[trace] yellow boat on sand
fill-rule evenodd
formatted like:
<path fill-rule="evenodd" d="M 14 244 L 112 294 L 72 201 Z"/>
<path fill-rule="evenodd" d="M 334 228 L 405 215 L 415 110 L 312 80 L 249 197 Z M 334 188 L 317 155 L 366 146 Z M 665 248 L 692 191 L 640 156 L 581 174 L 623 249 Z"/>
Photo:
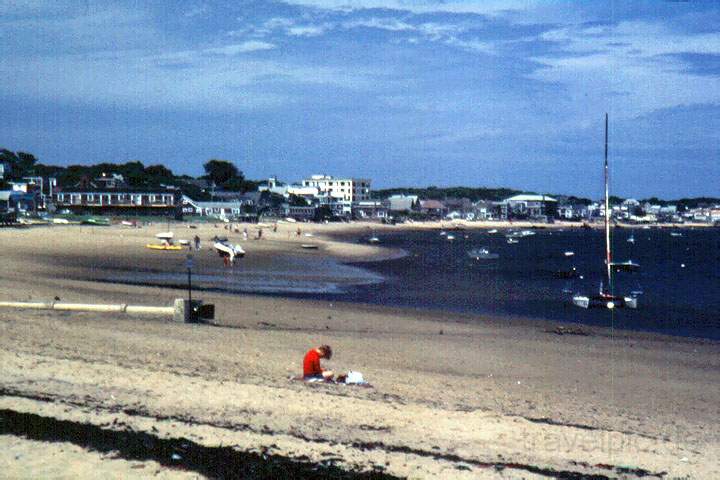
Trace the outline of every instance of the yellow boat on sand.
<path fill-rule="evenodd" d="M 156 250 L 168 250 L 173 251 L 182 250 L 183 248 L 182 246 L 178 245 L 173 245 L 153 244 L 146 244 L 146 248 Z"/>

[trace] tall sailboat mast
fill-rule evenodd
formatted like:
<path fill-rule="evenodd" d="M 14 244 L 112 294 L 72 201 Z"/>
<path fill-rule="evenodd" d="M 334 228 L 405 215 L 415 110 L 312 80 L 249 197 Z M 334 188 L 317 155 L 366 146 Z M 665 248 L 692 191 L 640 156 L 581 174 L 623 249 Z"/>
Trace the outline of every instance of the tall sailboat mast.
<path fill-rule="evenodd" d="M 605 139 L 604 162 L 605 197 L 605 238 L 606 256 L 605 260 L 606 264 L 606 281 L 601 282 L 599 294 L 595 295 L 588 295 L 579 293 L 574 295 L 572 299 L 574 305 L 583 308 L 606 308 L 611 310 L 615 308 L 625 308 L 636 309 L 638 305 L 637 297 L 633 296 L 617 296 L 614 294 L 613 275 L 613 270 L 617 268 L 617 264 L 613 266 L 612 257 L 611 228 L 611 214 L 609 198 L 609 177 L 608 154 L 608 115 L 606 112 L 605 117 Z M 625 271 L 633 271 L 637 269 L 639 265 L 629 262 L 622 262 Z"/>
<path fill-rule="evenodd" d="M 611 265 L 612 260 L 611 249 L 610 226 L 609 184 L 608 151 L 608 115 L 606 112 L 605 119 L 605 139 L 604 162 L 605 197 L 605 232 L 606 254 L 607 282 L 607 292 L 611 294 L 613 293 Z"/>

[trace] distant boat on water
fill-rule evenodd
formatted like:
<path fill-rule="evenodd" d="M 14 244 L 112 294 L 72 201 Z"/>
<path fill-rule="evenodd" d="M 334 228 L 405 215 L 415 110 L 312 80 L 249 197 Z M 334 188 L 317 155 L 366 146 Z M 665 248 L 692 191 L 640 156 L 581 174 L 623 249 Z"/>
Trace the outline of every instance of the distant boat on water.
<path fill-rule="evenodd" d="M 682 237 L 683 235 L 682 233 L 678 232 L 670 232 L 670 236 L 675 237 Z"/>
<path fill-rule="evenodd" d="M 611 262 L 612 269 L 616 272 L 635 272 L 640 269 L 640 265 L 632 260 L 628 260 L 623 262 Z"/>
<path fill-rule="evenodd" d="M 507 243 L 510 244 L 518 244 L 519 242 L 519 240 L 515 238 L 511 237 L 508 237 L 507 239 Z"/>
<path fill-rule="evenodd" d="M 598 294 L 593 295 L 579 294 L 573 295 L 572 300 L 573 304 L 582 308 L 606 308 L 611 310 L 615 308 L 625 308 L 636 309 L 638 304 L 637 298 L 633 296 L 627 296 L 615 295 L 613 288 L 613 270 L 617 271 L 612 261 L 611 224 L 610 220 L 609 187 L 608 148 L 608 116 L 606 113 L 605 118 L 605 143 L 604 166 L 605 200 L 605 244 L 606 256 L 605 254 L 607 288 L 601 281 Z M 627 269 L 631 265 L 635 266 L 636 264 L 624 262 L 615 264 L 616 265 L 627 265 Z"/>
<path fill-rule="evenodd" d="M 499 258 L 499 254 L 491 253 L 486 247 L 481 247 L 481 248 L 468 251 L 468 256 L 477 260 L 490 260 Z"/>
<path fill-rule="evenodd" d="M 373 235 L 373 236 L 368 239 L 368 243 L 375 244 L 380 243 L 380 239 L 376 236 Z"/>
<path fill-rule="evenodd" d="M 521 231 L 514 231 L 510 232 L 505 236 L 508 238 L 522 238 L 536 235 L 535 231 L 529 230 L 523 230 Z"/>
<path fill-rule="evenodd" d="M 628 236 L 627 242 L 630 243 L 635 243 L 635 239 L 633 234 L 631 234 L 629 238 Z"/>

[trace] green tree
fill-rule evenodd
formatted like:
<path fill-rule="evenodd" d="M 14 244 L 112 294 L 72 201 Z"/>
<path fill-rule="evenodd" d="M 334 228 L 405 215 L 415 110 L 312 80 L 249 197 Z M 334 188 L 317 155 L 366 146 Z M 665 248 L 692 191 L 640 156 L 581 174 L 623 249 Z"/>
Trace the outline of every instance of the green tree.
<path fill-rule="evenodd" d="M 247 188 L 244 179 L 241 177 L 233 177 L 221 184 L 220 184 L 225 190 L 239 192 L 243 192 L 247 190 Z"/>
<path fill-rule="evenodd" d="M 306 199 L 297 195 L 291 194 L 290 193 L 288 201 L 289 205 L 294 206 L 307 206 L 309 203 Z"/>
<path fill-rule="evenodd" d="M 35 164 L 37 163 L 37 159 L 31 154 L 24 152 L 17 152 L 17 153 L 4 149 L 0 149 L 0 160 L 10 166 L 10 177 L 16 179 L 35 174 Z"/>
<path fill-rule="evenodd" d="M 175 176 L 171 170 L 162 165 L 153 165 L 145 168 L 144 171 L 147 182 L 154 185 L 165 184 L 171 184 L 175 183 Z"/>
<path fill-rule="evenodd" d="M 233 163 L 223 160 L 211 159 L 203 165 L 206 175 L 205 177 L 211 180 L 218 185 L 223 185 L 227 182 L 234 179 L 244 180 L 244 175 Z"/>

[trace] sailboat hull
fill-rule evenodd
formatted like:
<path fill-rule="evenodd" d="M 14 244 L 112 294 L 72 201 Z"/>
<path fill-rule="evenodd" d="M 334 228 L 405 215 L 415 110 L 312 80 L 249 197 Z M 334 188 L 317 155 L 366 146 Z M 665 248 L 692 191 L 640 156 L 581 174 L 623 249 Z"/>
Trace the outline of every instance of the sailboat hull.
<path fill-rule="evenodd" d="M 621 308 L 638 309 L 638 303 L 637 298 L 632 297 L 606 296 L 599 295 L 595 296 L 579 295 L 575 295 L 572 300 L 574 305 L 584 309 L 595 308 L 601 308 L 610 309 Z"/>

